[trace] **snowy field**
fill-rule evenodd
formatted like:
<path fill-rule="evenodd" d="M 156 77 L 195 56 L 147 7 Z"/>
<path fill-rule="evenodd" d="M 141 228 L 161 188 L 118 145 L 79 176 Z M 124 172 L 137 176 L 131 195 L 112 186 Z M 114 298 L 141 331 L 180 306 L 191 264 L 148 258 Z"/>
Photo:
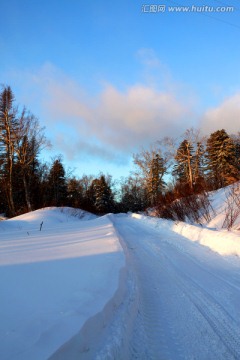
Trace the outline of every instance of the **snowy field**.
<path fill-rule="evenodd" d="M 0 223 L 0 286 L 1 290 L 0 303 L 0 359 L 18 360 L 23 359 L 28 360 L 46 359 L 80 330 L 87 319 L 99 312 L 114 295 L 118 285 L 120 269 L 124 267 L 125 259 L 111 222 L 106 216 L 98 219 L 86 220 L 94 217 L 89 214 L 78 216 L 72 216 L 70 212 L 57 209 L 46 209 L 37 211 Z M 40 232 L 40 225 L 43 220 L 42 231 Z"/>
<path fill-rule="evenodd" d="M 217 210 L 211 223 L 200 226 L 158 219 L 135 214 L 109 215 L 97 218 L 90 214 L 70 209 L 43 209 L 9 220 L 0 222 L 0 360 L 59 360 L 94 359 L 98 360 L 113 359 L 125 360 L 132 359 L 213 360 L 240 359 L 240 247 L 239 222 L 237 221 L 233 232 L 221 229 L 224 213 L 223 195 L 219 192 L 212 195 L 212 201 Z"/>

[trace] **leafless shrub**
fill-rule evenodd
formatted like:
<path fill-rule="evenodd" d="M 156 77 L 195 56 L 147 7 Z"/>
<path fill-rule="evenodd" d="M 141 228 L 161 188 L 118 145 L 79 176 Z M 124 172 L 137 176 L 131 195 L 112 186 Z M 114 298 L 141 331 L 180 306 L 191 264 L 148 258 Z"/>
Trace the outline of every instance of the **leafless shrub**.
<path fill-rule="evenodd" d="M 199 205 L 200 217 L 206 220 L 206 222 L 209 222 L 214 214 L 215 214 L 215 212 L 212 206 L 208 196 L 206 192 L 199 194 L 198 197 Z"/>
<path fill-rule="evenodd" d="M 170 196 L 166 196 L 161 199 L 157 207 L 158 216 L 164 218 L 173 220 L 184 221 L 187 219 L 191 222 L 199 223 L 203 217 L 208 222 L 211 218 L 211 211 L 213 212 L 207 193 L 205 192 L 199 194 L 194 194 L 188 195 L 179 199 L 174 199 Z"/>
<path fill-rule="evenodd" d="M 232 228 L 235 222 L 240 214 L 240 185 L 239 183 L 235 183 L 225 192 L 226 198 L 226 202 L 225 200 L 226 205 L 225 210 L 225 218 L 223 223 L 222 228 L 227 228 L 228 231 Z"/>

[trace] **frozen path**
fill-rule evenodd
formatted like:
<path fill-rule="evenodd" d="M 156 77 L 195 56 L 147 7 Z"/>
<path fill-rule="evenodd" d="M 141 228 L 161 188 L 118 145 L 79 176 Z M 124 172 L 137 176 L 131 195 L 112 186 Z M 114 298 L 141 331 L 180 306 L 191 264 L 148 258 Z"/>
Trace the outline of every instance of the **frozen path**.
<path fill-rule="evenodd" d="M 196 243 L 191 242 L 169 230 L 154 229 L 141 221 L 124 216 L 120 217 L 114 217 L 114 224 L 125 245 L 129 264 L 137 282 L 138 313 L 129 346 L 130 352 L 129 358 L 135 359 L 209 359 L 240 359 L 240 263 L 232 262 L 227 259 Z"/>

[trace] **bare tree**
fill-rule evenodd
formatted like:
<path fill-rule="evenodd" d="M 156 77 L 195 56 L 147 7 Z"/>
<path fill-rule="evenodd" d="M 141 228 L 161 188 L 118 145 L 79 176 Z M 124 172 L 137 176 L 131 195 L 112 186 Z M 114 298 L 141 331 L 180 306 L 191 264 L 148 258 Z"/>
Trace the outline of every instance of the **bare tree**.
<path fill-rule="evenodd" d="M 15 208 L 13 196 L 13 167 L 15 150 L 16 140 L 15 134 L 16 124 L 16 117 L 17 109 L 13 106 L 14 100 L 14 96 L 11 88 L 8 86 L 3 88 L 2 92 L 0 94 L 0 148 L 2 160 L 2 164 L 4 176 L 4 180 L 9 210 L 10 215 L 13 216 L 15 215 Z"/>
<path fill-rule="evenodd" d="M 239 182 L 234 184 L 230 186 L 232 187 L 226 189 L 225 191 L 226 201 L 225 200 L 226 205 L 225 210 L 225 218 L 222 227 L 227 229 L 230 230 L 233 226 L 240 214 L 240 186 Z"/>
<path fill-rule="evenodd" d="M 187 183 L 191 190 L 193 190 L 203 177 L 203 163 L 205 148 L 204 150 L 204 145 L 206 141 L 205 137 L 202 136 L 199 129 L 190 128 L 185 131 L 182 137 L 184 139 L 178 148 L 175 148 L 175 153 L 174 157 L 178 164 L 174 166 L 175 168 L 174 172 Z"/>
<path fill-rule="evenodd" d="M 140 177 L 142 177 L 143 183 L 148 193 L 149 203 L 151 206 L 155 204 L 157 200 L 157 198 L 162 192 L 164 188 L 165 183 L 163 178 L 167 171 L 167 164 L 169 160 L 168 154 L 164 152 L 160 142 L 158 142 L 151 146 L 150 150 L 143 150 L 139 153 L 133 155 L 134 163 L 138 166 L 138 170 L 141 172 L 136 174 Z"/>
<path fill-rule="evenodd" d="M 18 120 L 18 125 L 15 131 L 15 135 L 16 143 L 15 150 L 17 155 L 17 159 L 20 166 L 22 176 L 26 202 L 28 211 L 32 211 L 32 208 L 30 196 L 30 191 L 27 179 L 27 175 L 29 170 L 30 165 L 35 161 L 39 153 L 42 149 L 50 146 L 49 142 L 46 138 L 44 134 L 44 128 L 40 127 L 38 119 L 24 108 Z"/>

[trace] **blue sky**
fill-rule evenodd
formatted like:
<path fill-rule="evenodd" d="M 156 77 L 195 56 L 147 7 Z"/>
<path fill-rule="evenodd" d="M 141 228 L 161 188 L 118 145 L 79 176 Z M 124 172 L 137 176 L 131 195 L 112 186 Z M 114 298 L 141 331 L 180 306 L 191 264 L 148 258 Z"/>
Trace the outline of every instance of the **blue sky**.
<path fill-rule="evenodd" d="M 0 0 L 1 14 L 0 47 L 0 83 L 11 85 L 18 103 L 26 106 L 38 117 L 53 145 L 52 151 L 43 154 L 46 159 L 59 153 L 63 154 L 65 165 L 75 169 L 75 174 L 108 172 L 117 177 L 128 174 L 131 164 L 131 155 L 165 136 L 179 137 L 189 126 L 201 127 L 205 134 L 223 127 L 230 133 L 239 131 L 240 105 L 240 49 L 239 45 L 240 27 L 240 1 L 185 0 L 163 0 L 156 2 L 136 0 L 109 1 L 103 0 L 88 1 L 76 0 Z M 199 12 L 202 5 L 214 7 L 234 6 L 233 12 Z M 165 13 L 142 12 L 142 5 L 162 5 L 166 6 Z M 198 6 L 198 12 L 170 12 L 168 6 Z"/>

